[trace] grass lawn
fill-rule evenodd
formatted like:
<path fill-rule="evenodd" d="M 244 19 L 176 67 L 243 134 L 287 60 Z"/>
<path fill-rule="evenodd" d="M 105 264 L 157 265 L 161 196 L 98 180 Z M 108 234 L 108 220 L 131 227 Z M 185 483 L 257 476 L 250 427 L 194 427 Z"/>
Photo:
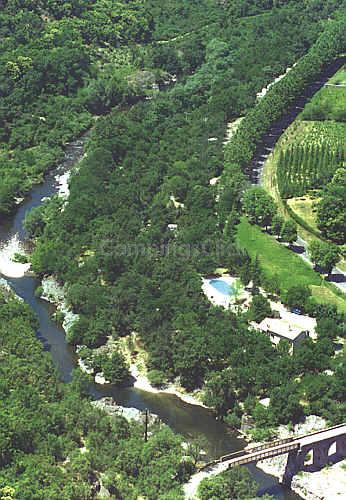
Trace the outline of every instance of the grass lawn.
<path fill-rule="evenodd" d="M 346 65 L 345 65 L 338 71 L 333 76 L 328 82 L 329 83 L 341 85 L 339 84 L 346 84 Z"/>
<path fill-rule="evenodd" d="M 346 312 L 346 301 L 343 297 L 339 297 L 333 290 L 332 285 L 324 283 L 322 277 L 317 273 L 306 263 L 301 258 L 285 247 L 277 242 L 274 238 L 266 233 L 262 232 L 260 228 L 254 225 L 250 225 L 244 217 L 238 227 L 237 238 L 239 245 L 247 250 L 251 257 L 258 255 L 259 260 L 264 273 L 267 277 L 277 276 L 281 288 L 285 290 L 294 285 L 306 285 L 310 286 L 314 297 L 318 302 L 325 303 L 332 303 L 338 306 L 340 311 Z"/>
<path fill-rule="evenodd" d="M 288 128 L 279 139 L 274 149 L 265 162 L 262 177 L 262 186 L 271 194 L 278 206 L 279 212 L 287 219 L 291 217 L 280 195 L 277 182 L 277 175 L 276 175 L 280 151 L 291 145 L 296 144 L 308 145 L 309 144 L 317 144 L 323 141 L 329 148 L 333 148 L 333 145 L 341 143 L 346 135 L 346 123 L 309 121 L 302 121 L 297 118 Z M 291 209 L 313 229 L 318 230 L 315 220 L 315 214 L 311 211 L 313 200 L 307 195 L 302 196 L 304 197 L 288 199 L 287 202 Z M 318 237 L 304 227 L 298 224 L 298 233 L 303 239 L 309 243 Z M 338 265 L 341 269 L 346 270 L 346 263 L 345 259 L 341 259 Z"/>
<path fill-rule="evenodd" d="M 316 214 L 314 209 L 314 205 L 319 201 L 319 198 L 313 198 L 307 194 L 301 197 L 291 198 L 287 200 L 289 207 L 314 230 L 320 232 L 317 226 L 316 219 Z"/>

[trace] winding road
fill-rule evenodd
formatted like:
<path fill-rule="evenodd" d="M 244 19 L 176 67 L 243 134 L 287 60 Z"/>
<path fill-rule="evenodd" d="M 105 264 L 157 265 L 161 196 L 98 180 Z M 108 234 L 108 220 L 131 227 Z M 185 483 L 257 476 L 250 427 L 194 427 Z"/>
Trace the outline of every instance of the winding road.
<path fill-rule="evenodd" d="M 315 81 L 308 86 L 302 96 L 297 99 L 289 108 L 285 116 L 272 125 L 271 129 L 264 137 L 255 154 L 252 164 L 247 172 L 253 185 L 263 185 L 263 173 L 267 159 L 273 151 L 277 142 L 281 136 L 293 122 L 312 96 L 325 85 L 340 87 L 345 85 L 340 85 L 328 83 L 328 80 L 345 64 L 346 58 L 342 56 L 325 69 L 324 73 Z M 346 292 L 346 272 L 337 266 L 333 268 L 332 272 L 326 279 L 337 287 L 341 292 Z M 314 266 L 308 254 L 308 243 L 298 235 L 297 241 L 289 247 L 293 251 L 312 267 Z"/>

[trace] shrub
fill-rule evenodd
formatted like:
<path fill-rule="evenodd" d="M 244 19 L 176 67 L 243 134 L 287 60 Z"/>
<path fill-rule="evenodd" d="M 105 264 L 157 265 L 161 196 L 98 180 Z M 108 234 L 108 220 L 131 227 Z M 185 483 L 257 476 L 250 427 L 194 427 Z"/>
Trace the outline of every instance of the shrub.
<path fill-rule="evenodd" d="M 42 286 L 40 284 L 35 290 L 35 297 L 40 298 L 43 294 L 44 291 Z"/>
<path fill-rule="evenodd" d="M 15 253 L 13 259 L 11 259 L 15 262 L 24 264 L 27 263 L 28 263 L 28 257 L 26 255 L 19 253 Z"/>
<path fill-rule="evenodd" d="M 308 286 L 304 285 L 296 285 L 289 288 L 284 298 L 283 299 L 289 308 L 298 308 L 303 311 L 306 311 L 308 304 L 309 299 L 311 295 L 311 292 Z"/>
<path fill-rule="evenodd" d="M 162 387 L 165 383 L 166 379 L 165 375 L 162 371 L 154 369 L 148 372 L 148 378 L 151 384 L 155 387 Z"/>
<path fill-rule="evenodd" d="M 272 311 L 268 299 L 262 295 L 258 294 L 253 297 L 250 309 L 249 310 L 249 316 L 251 320 L 259 323 L 265 318 L 269 316 L 270 318 Z"/>

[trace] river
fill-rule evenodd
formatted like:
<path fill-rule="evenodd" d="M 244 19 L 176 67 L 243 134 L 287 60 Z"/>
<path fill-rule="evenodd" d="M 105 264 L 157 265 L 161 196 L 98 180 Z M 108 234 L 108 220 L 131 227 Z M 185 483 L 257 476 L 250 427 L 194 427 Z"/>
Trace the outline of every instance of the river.
<path fill-rule="evenodd" d="M 49 351 L 63 381 L 68 382 L 71 378 L 71 372 L 77 365 L 77 359 L 73 348 L 66 343 L 64 329 L 50 318 L 55 308 L 45 301 L 36 297 L 34 292 L 39 283 L 35 277 L 29 273 L 23 273 L 22 264 L 10 265 L 10 258 L 14 251 L 19 251 L 26 246 L 26 235 L 23 226 L 23 221 L 28 210 L 41 204 L 43 199 L 51 196 L 58 192 L 60 188 L 59 182 L 81 158 L 83 153 L 83 139 L 78 139 L 67 146 L 64 160 L 52 171 L 47 175 L 43 183 L 33 188 L 30 194 L 9 219 L 0 223 L 0 271 L 0 275 L 11 287 L 15 293 L 31 306 L 39 318 L 39 329 L 36 335 L 42 343 L 45 350 Z M 216 420 L 210 411 L 202 407 L 185 403 L 175 396 L 167 394 L 156 394 L 133 388 L 124 388 L 120 389 L 112 386 L 104 386 L 93 384 L 90 388 L 92 396 L 96 399 L 106 396 L 112 396 L 118 404 L 127 407 L 134 407 L 141 410 L 147 409 L 151 412 L 156 414 L 175 431 L 189 438 L 203 436 L 208 444 L 207 453 L 209 458 L 215 458 L 227 453 L 241 449 L 245 446 L 245 442 L 237 433 L 233 432 L 224 424 Z M 276 499 L 285 500 L 299 499 L 299 497 L 289 491 L 285 491 L 274 477 L 265 474 L 254 466 L 249 466 L 251 472 L 259 485 L 259 493 L 266 492 L 274 494 Z"/>

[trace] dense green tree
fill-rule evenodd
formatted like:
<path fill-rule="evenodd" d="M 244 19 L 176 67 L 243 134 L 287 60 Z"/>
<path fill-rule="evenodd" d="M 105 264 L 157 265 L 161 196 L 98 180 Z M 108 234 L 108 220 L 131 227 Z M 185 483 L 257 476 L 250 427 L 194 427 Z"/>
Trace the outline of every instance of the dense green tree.
<path fill-rule="evenodd" d="M 212 406 L 219 417 L 223 417 L 228 411 L 232 411 L 236 400 L 234 388 L 235 389 L 230 370 L 224 370 L 221 372 L 212 374 L 206 383 L 205 388 L 204 401 L 208 406 Z"/>
<path fill-rule="evenodd" d="M 277 209 L 274 201 L 270 195 L 261 187 L 253 187 L 246 191 L 243 198 L 243 209 L 248 218 L 251 223 L 267 228 L 271 223 L 273 218 L 276 213 Z"/>
<path fill-rule="evenodd" d="M 318 319 L 316 329 L 317 335 L 318 333 L 318 338 L 328 338 L 332 340 L 336 338 L 341 330 L 340 326 L 334 318 L 330 318 L 327 317 Z"/>
<path fill-rule="evenodd" d="M 334 244 L 318 240 L 313 240 L 310 244 L 308 250 L 311 259 L 313 263 L 327 273 L 331 273 L 333 268 L 337 263 L 340 259 L 340 249 Z"/>
<path fill-rule="evenodd" d="M 296 285 L 289 288 L 286 293 L 284 299 L 285 303 L 287 304 L 289 308 L 297 308 L 303 311 L 305 311 L 308 305 L 308 302 L 311 295 L 311 290 L 306 286 Z"/>
<path fill-rule="evenodd" d="M 259 323 L 265 318 L 271 316 L 272 312 L 269 302 L 267 298 L 260 294 L 253 295 L 253 297 L 249 311 L 249 315 L 250 319 Z"/>
<path fill-rule="evenodd" d="M 274 424 L 286 424 L 290 422 L 295 423 L 299 422 L 303 418 L 304 414 L 303 408 L 300 403 L 300 399 L 299 390 L 297 384 L 292 383 L 288 383 L 276 388 L 270 393 L 270 402 L 269 409 L 272 415 Z"/>
<path fill-rule="evenodd" d="M 251 478 L 249 471 L 246 469 L 241 467 L 237 467 L 229 470 L 218 476 L 208 479 L 204 479 L 201 483 L 198 490 L 198 495 L 201 500 L 227 500 L 231 498 L 235 500 L 244 500 L 248 498 L 256 498 L 256 493 L 257 489 L 256 484 Z"/>
<path fill-rule="evenodd" d="M 280 236 L 282 228 L 284 225 L 285 221 L 283 217 L 278 213 L 274 215 L 272 221 L 272 230 L 275 235 Z"/>
<path fill-rule="evenodd" d="M 317 205 L 317 220 L 318 226 L 325 235 L 328 238 L 337 243 L 343 244 L 346 238 L 345 229 L 346 226 L 345 211 L 346 169 L 342 168 L 336 171 L 332 180 L 323 191 L 321 199 Z"/>
<path fill-rule="evenodd" d="M 289 219 L 289 220 L 285 221 L 281 229 L 280 234 L 280 239 L 283 241 L 291 244 L 295 242 L 297 238 L 297 224 L 293 221 Z"/>
<path fill-rule="evenodd" d="M 123 356 L 120 352 L 114 352 L 109 356 L 105 356 L 101 361 L 101 368 L 104 375 L 106 379 L 117 385 L 122 384 L 128 382 L 129 376 L 129 369 L 127 365 Z"/>

